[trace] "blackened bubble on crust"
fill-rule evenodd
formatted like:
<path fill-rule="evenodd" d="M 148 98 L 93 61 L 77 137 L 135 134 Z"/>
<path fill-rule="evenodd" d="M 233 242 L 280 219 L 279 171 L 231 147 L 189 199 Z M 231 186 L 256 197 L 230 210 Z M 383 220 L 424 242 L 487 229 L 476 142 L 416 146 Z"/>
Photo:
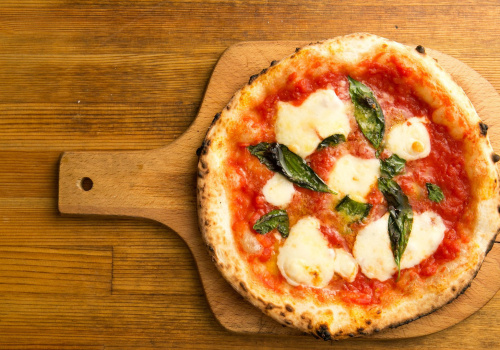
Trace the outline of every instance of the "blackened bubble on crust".
<path fill-rule="evenodd" d="M 367 325 L 371 325 L 372 321 L 369 319 L 367 320 L 365 320 L 365 322 Z"/>
<path fill-rule="evenodd" d="M 216 113 L 211 123 L 211 125 L 214 125 L 220 117 L 221 115 L 221 113 L 217 113 L 217 115 Z"/>
<path fill-rule="evenodd" d="M 258 78 L 259 74 L 256 74 L 252 75 L 249 79 L 248 83 L 249 85 L 253 83 L 255 80 L 256 79 Z"/>
<path fill-rule="evenodd" d="M 287 316 L 286 315 L 284 312 L 280 312 L 280 316 L 283 317 Z"/>
<path fill-rule="evenodd" d="M 270 310 L 274 308 L 274 305 L 270 303 L 268 303 L 265 308 L 266 310 Z"/>
<path fill-rule="evenodd" d="M 265 68 L 258 74 L 261 75 L 262 75 L 266 73 L 267 72 L 267 68 Z"/>
<path fill-rule="evenodd" d="M 299 47 L 298 46 L 295 50 L 296 53 L 300 51 L 302 49 Z"/>
<path fill-rule="evenodd" d="M 246 292 L 247 292 L 247 289 L 244 283 L 242 282 L 240 282 L 240 286 L 243 291 Z"/>
<path fill-rule="evenodd" d="M 487 134 L 488 126 L 484 123 L 480 122 L 480 124 L 479 122 L 480 132 L 482 136 L 486 136 Z"/>
<path fill-rule="evenodd" d="M 493 153 L 491 157 L 492 157 L 492 161 L 495 163 L 498 163 L 496 162 L 500 161 L 500 155 Z"/>
<path fill-rule="evenodd" d="M 210 145 L 211 141 L 212 140 L 203 140 L 202 145 L 196 150 L 196 154 L 199 158 L 201 155 L 205 155 L 207 152 L 207 147 Z"/>
<path fill-rule="evenodd" d="M 500 214 L 500 205 L 497 209 Z"/>
<path fill-rule="evenodd" d="M 425 54 L 425 49 L 422 45 L 418 45 L 416 48 L 416 51 L 422 54 Z"/>
<path fill-rule="evenodd" d="M 293 312 L 294 310 L 294 308 L 290 305 L 287 304 L 285 307 L 288 312 Z"/>
<path fill-rule="evenodd" d="M 270 67 L 272 67 L 278 63 L 280 61 L 274 60 L 270 63 Z"/>
<path fill-rule="evenodd" d="M 319 337 L 326 341 L 331 340 L 331 334 L 329 330 L 327 325 L 323 324 L 322 325 L 321 324 L 316 332 L 316 333 Z"/>

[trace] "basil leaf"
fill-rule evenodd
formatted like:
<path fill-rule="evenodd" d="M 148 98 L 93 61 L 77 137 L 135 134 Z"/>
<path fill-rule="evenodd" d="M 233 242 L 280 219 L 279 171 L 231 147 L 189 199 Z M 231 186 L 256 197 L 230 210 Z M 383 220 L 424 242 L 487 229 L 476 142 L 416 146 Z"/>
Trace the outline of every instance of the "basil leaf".
<path fill-rule="evenodd" d="M 266 143 L 262 142 L 254 146 L 249 146 L 248 148 L 251 154 L 257 157 L 261 163 L 267 166 L 270 170 L 281 174 L 298 186 L 315 191 L 336 194 L 338 193 L 329 188 L 326 184 L 307 164 L 301 157 L 291 151 L 284 145 L 277 143 Z"/>
<path fill-rule="evenodd" d="M 281 169 L 277 166 L 273 153 L 271 149 L 272 144 L 264 142 L 262 142 L 256 145 L 247 147 L 251 154 L 257 157 L 261 163 L 268 167 L 272 171 L 277 172 Z"/>
<path fill-rule="evenodd" d="M 345 135 L 341 134 L 334 134 L 322 140 L 320 144 L 318 145 L 317 150 L 320 150 L 327 147 L 331 146 L 335 146 L 341 143 L 346 141 Z"/>
<path fill-rule="evenodd" d="M 384 160 L 379 161 L 381 162 L 380 170 L 381 174 L 391 178 L 398 174 L 402 173 L 405 166 L 406 160 L 402 158 L 401 158 L 395 154 L 392 155 L 392 156 Z"/>
<path fill-rule="evenodd" d="M 381 108 L 373 94 L 373 92 L 365 85 L 349 77 L 348 78 L 350 85 L 349 90 L 350 96 L 355 108 L 354 114 L 357 122 L 363 134 L 377 150 L 380 146 L 383 139 L 385 128 L 385 119 Z"/>
<path fill-rule="evenodd" d="M 350 218 L 349 222 L 356 222 L 361 220 L 368 215 L 372 205 L 368 203 L 361 203 L 351 199 L 347 194 L 337 205 L 335 208 L 337 211 L 341 212 Z"/>
<path fill-rule="evenodd" d="M 438 203 L 442 201 L 445 197 L 442 191 L 438 185 L 430 183 L 426 183 L 426 187 L 428 192 L 428 197 L 430 200 Z"/>
<path fill-rule="evenodd" d="M 257 232 L 261 234 L 266 234 L 276 228 L 283 238 L 288 237 L 289 233 L 289 220 L 286 210 L 274 210 L 264 215 L 253 225 L 253 229 Z"/>
<path fill-rule="evenodd" d="M 412 228 L 413 220 L 413 211 L 409 203 L 408 197 L 403 192 L 400 186 L 392 179 L 382 177 L 378 179 L 378 187 L 383 194 L 388 204 L 389 219 L 388 222 L 388 230 L 391 243 L 391 247 L 398 271 L 398 280 L 400 276 L 400 263 L 404 252 L 407 246 Z"/>

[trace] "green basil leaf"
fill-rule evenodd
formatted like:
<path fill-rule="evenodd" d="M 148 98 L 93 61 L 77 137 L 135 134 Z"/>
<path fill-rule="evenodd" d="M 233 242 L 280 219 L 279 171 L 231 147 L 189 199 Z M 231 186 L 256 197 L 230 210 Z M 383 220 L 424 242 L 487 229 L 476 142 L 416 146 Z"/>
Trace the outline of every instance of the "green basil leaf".
<path fill-rule="evenodd" d="M 248 147 L 250 153 L 258 158 L 260 162 L 268 167 L 272 171 L 280 173 L 290 181 L 298 186 L 315 191 L 336 194 L 338 193 L 329 188 L 326 184 L 307 164 L 301 157 L 291 151 L 284 145 L 277 143 L 260 143 L 256 145 Z"/>
<path fill-rule="evenodd" d="M 428 197 L 430 200 L 438 203 L 442 201 L 445 197 L 441 189 L 438 185 L 430 183 L 426 183 L 426 187 L 428 192 Z"/>
<path fill-rule="evenodd" d="M 381 160 L 380 172 L 387 177 L 391 178 L 403 172 L 405 166 L 406 160 L 402 158 L 401 158 L 395 154 L 392 155 L 392 156 L 384 160 Z"/>
<path fill-rule="evenodd" d="M 400 263 L 404 252 L 407 246 L 413 223 L 413 211 L 409 203 L 408 197 L 404 193 L 399 185 L 394 180 L 384 177 L 378 178 L 378 187 L 383 194 L 388 204 L 389 219 L 388 224 L 388 230 L 391 243 L 391 247 L 398 271 L 398 280 L 400 276 Z"/>
<path fill-rule="evenodd" d="M 334 134 L 322 140 L 320 144 L 318 145 L 317 150 L 320 150 L 327 147 L 334 146 L 346 141 L 345 135 L 341 134 Z"/>
<path fill-rule="evenodd" d="M 355 108 L 354 114 L 357 122 L 361 130 L 364 135 L 374 147 L 375 149 L 379 148 L 382 142 L 385 130 L 385 119 L 381 108 L 373 94 L 373 92 L 365 85 L 349 77 L 348 78 L 350 85 L 349 90 L 350 96 Z"/>
<path fill-rule="evenodd" d="M 256 145 L 247 147 L 251 154 L 257 157 L 261 163 L 268 167 L 272 171 L 276 172 L 280 172 L 280 168 L 277 166 L 275 158 L 273 153 L 271 149 L 272 144 L 264 142 L 262 142 Z"/>
<path fill-rule="evenodd" d="M 347 216 L 350 222 L 357 222 L 361 220 L 366 217 L 369 213 L 372 205 L 368 203 L 361 203 L 351 199 L 347 194 L 337 205 L 335 208 L 337 211 L 341 212 Z"/>
<path fill-rule="evenodd" d="M 254 224 L 253 229 L 257 232 L 261 234 L 265 234 L 275 229 L 277 229 L 281 236 L 285 238 L 289 236 L 289 220 L 286 210 L 274 210 L 264 215 Z"/>

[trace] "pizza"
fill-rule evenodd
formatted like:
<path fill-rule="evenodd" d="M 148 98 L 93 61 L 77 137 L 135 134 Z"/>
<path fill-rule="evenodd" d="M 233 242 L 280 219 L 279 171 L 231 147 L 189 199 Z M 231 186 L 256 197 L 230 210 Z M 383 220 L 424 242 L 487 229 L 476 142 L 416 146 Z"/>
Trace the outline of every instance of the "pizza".
<path fill-rule="evenodd" d="M 441 307 L 461 294 L 471 283 L 493 243 L 499 227 L 499 185 L 495 163 L 500 157 L 494 154 L 487 137 L 487 126 L 481 121 L 465 93 L 422 47 L 412 48 L 369 34 L 353 34 L 306 46 L 252 77 L 215 118 L 199 151 L 198 178 L 199 226 L 213 260 L 224 277 L 243 297 L 279 322 L 327 340 L 365 335 L 409 322 Z"/>

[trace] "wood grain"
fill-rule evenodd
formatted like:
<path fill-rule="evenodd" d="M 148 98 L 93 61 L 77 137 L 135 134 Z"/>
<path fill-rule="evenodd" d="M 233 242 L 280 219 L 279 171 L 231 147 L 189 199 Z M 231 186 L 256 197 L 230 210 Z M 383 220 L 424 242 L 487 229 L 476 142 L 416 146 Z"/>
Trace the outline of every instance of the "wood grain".
<path fill-rule="evenodd" d="M 64 214 L 112 215 L 148 218 L 162 223 L 174 229 L 186 242 L 196 261 L 209 304 L 218 321 L 228 330 L 244 333 L 277 334 L 299 334 L 296 330 L 281 327 L 249 305 L 225 283 L 210 261 L 196 225 L 197 221 L 197 211 L 194 190 L 198 157 L 195 150 L 201 143 L 215 113 L 221 110 L 237 89 L 245 84 L 252 72 L 258 71 L 276 57 L 282 57 L 308 43 L 282 41 L 278 42 L 243 42 L 232 46 L 226 50 L 219 60 L 210 79 L 198 116 L 190 127 L 179 139 L 165 147 L 147 151 L 70 152 L 64 153 L 61 159 L 59 178 L 59 210 Z M 490 253 L 477 279 L 463 297 L 433 314 L 399 328 L 385 331 L 372 337 L 383 339 L 405 338 L 426 335 L 448 328 L 469 316 L 489 301 L 500 288 L 500 247 L 496 247 Z M 500 97 L 493 87 L 477 73 L 456 59 L 428 48 L 428 53 L 442 65 L 467 92 L 481 119 L 491 125 L 498 121 L 496 112 L 500 106 Z M 494 144 L 500 143 L 500 135 L 493 130 L 489 134 Z M 93 186 L 84 187 L 82 180 L 93 181 Z M 179 182 L 178 178 L 185 178 L 185 182 Z"/>
<path fill-rule="evenodd" d="M 460 2 L 445 0 L 409 2 L 372 0 L 335 3 L 323 1 L 187 1 L 5 0 L 0 3 L 0 247 L 24 247 L 14 263 L 21 267 L 35 249 L 99 249 L 113 246 L 112 273 L 113 294 L 93 296 L 88 289 L 74 294 L 44 293 L 38 291 L 0 292 L 0 349 L 27 349 L 302 349 L 331 348 L 331 344 L 300 336 L 275 337 L 231 334 L 219 325 L 208 309 L 194 261 L 186 245 L 170 230 L 154 222 L 126 219 L 59 217 L 57 210 L 57 165 L 61 151 L 140 150 L 161 147 L 175 140 L 186 130 L 197 114 L 206 86 L 217 60 L 226 48 L 239 41 L 258 40 L 299 40 L 312 41 L 357 31 L 368 31 L 397 41 L 424 45 L 453 56 L 473 67 L 500 92 L 500 74 L 497 63 L 500 59 L 499 25 L 500 5 L 497 0 Z M 438 334 L 406 340 L 382 341 L 364 340 L 334 344 L 347 349 L 426 349 L 492 349 L 500 347 L 495 325 L 500 323 L 500 298 L 498 293 L 489 304 L 463 322 Z M 104 267 L 96 270 L 105 278 L 110 275 Z"/>

